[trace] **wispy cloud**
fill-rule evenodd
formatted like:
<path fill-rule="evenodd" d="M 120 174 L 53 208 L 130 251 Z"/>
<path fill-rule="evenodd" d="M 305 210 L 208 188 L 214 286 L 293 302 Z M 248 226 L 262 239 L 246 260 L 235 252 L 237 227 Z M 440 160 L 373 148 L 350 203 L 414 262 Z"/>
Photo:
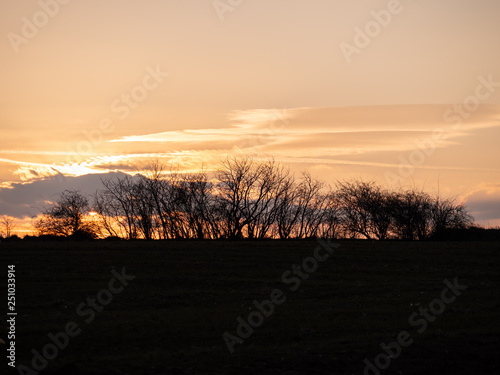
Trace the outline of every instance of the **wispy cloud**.
<path fill-rule="evenodd" d="M 55 156 L 64 156 L 71 155 L 72 153 L 68 151 L 38 151 L 18 150 L 0 150 L 0 154 L 21 155 L 34 155 Z"/>
<path fill-rule="evenodd" d="M 204 165 L 209 168 L 226 155 L 237 153 L 268 157 L 294 164 L 314 164 L 384 168 L 398 168 L 397 155 L 417 148 L 416 140 L 430 138 L 433 131 L 440 127 L 448 136 L 435 145 L 437 149 L 457 148 L 466 136 L 481 129 L 499 127 L 500 106 L 483 106 L 457 130 L 442 118 L 449 105 L 401 105 L 395 106 L 379 106 L 323 108 L 263 109 L 231 111 L 227 116 L 228 123 L 218 128 L 177 130 L 148 134 L 128 135 L 108 141 L 100 154 L 89 154 L 79 163 L 66 163 L 64 157 L 69 153 L 64 151 L 6 150 L 0 151 L 7 158 L 0 158 L 0 163 L 14 164 L 13 174 L 19 181 L 28 181 L 55 175 L 75 176 L 121 170 L 133 173 L 140 170 L 153 160 L 179 165 L 181 169 L 193 171 Z M 465 167 L 436 158 L 436 162 L 419 165 L 418 170 L 478 170 L 498 172 L 491 164 L 477 168 Z"/>
<path fill-rule="evenodd" d="M 258 137 L 260 142 L 254 142 L 253 151 L 270 152 L 284 156 L 298 156 L 311 155 L 329 157 L 341 155 L 354 155 L 377 151 L 404 151 L 416 149 L 415 140 L 429 138 L 434 130 L 440 128 L 447 132 L 447 138 L 436 146 L 442 148 L 458 144 L 456 140 L 474 130 L 500 126 L 500 108 L 495 106 L 484 106 L 457 130 L 443 120 L 443 114 L 449 106 L 445 105 L 407 105 L 405 106 L 381 106 L 326 108 L 307 108 L 233 111 L 228 116 L 231 125 L 215 129 L 189 129 L 149 134 L 127 136 L 111 140 L 110 143 L 170 143 L 178 149 L 193 147 L 200 149 L 208 149 L 217 144 L 219 148 L 231 149 L 236 146 L 243 150 L 249 144 L 248 139 Z M 281 126 L 278 132 L 271 129 L 276 122 L 286 118 L 286 126 Z"/>
<path fill-rule="evenodd" d="M 383 163 L 378 162 L 362 161 L 339 160 L 323 158 L 275 158 L 276 161 L 286 163 L 315 164 L 324 164 L 362 166 L 382 168 L 397 168 L 401 166 L 399 164 Z M 440 166 L 421 165 L 414 168 L 420 169 L 435 170 L 444 170 L 467 171 L 477 171 L 500 172 L 500 168 L 480 168 L 466 167 Z M 262 159 L 266 161 L 266 158 Z"/>

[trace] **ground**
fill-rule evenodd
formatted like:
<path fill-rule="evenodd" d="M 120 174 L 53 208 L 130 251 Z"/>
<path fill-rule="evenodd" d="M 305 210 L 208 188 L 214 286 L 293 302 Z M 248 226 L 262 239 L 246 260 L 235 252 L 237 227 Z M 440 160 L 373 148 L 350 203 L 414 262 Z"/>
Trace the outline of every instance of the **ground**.
<path fill-rule="evenodd" d="M 43 374 L 152 374 L 364 374 L 377 374 L 378 368 L 365 369 L 365 360 L 385 366 L 384 374 L 500 374 L 500 295 L 499 288 L 500 244 L 496 242 L 470 243 L 339 241 L 317 250 L 316 255 L 325 260 L 305 262 L 304 281 L 292 274 L 294 265 L 302 265 L 303 259 L 314 256 L 319 244 L 316 240 L 270 241 L 186 241 L 0 242 L 1 285 L 2 305 L 7 306 L 7 264 L 16 265 L 16 364 L 32 368 L 33 350 L 52 356 L 49 332 L 64 341 L 55 358 L 48 361 Z M 273 310 L 249 336 L 234 343 L 232 355 L 223 337 L 224 332 L 236 336 L 239 323 L 258 309 L 252 304 L 277 297 L 275 288 L 283 292 Z M 120 284 L 117 280 L 110 285 L 110 279 L 122 273 L 136 277 Z M 0 336 L 6 342 L 7 318 L 3 307 Z M 447 283 L 461 286 L 445 293 L 444 311 L 438 311 Z M 407 344 L 397 353 L 395 341 L 405 331 Z M 90 307 L 86 298 L 98 296 L 105 305 L 100 312 L 101 304 Z M 428 308 L 432 302 L 435 315 L 419 316 L 419 307 Z M 384 357 L 381 345 L 394 348 L 393 358 Z M 7 360 L 3 354 L 0 373 L 7 373 Z M 69 322 L 74 337 L 63 340 Z M 251 316 L 258 320 L 259 312 Z"/>

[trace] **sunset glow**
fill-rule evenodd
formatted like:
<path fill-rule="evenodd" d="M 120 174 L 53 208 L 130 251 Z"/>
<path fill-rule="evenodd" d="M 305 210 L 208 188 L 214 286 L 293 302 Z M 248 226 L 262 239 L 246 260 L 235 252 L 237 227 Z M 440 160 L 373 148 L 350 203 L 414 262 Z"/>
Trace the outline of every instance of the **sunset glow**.
<path fill-rule="evenodd" d="M 412 186 L 465 200 L 479 225 L 500 226 L 500 173 L 498 143 L 500 132 L 500 51 L 498 47 L 500 3 L 493 1 L 402 1 L 387 23 L 368 33 L 376 13 L 388 8 L 387 0 L 366 3 L 338 1 L 295 2 L 254 0 L 222 13 L 209 1 L 73 1 L 63 6 L 43 25 L 25 26 L 41 8 L 38 2 L 8 2 L 0 14 L 3 39 L 0 50 L 2 92 L 0 96 L 0 215 L 8 215 L 25 224 L 41 212 L 42 201 L 52 201 L 59 192 L 70 187 L 92 193 L 100 179 L 120 171 L 131 175 L 146 171 L 154 160 L 184 172 L 210 171 L 227 155 L 252 155 L 258 158 L 272 158 L 296 171 L 306 171 L 327 182 L 360 177 L 393 188 Z"/>

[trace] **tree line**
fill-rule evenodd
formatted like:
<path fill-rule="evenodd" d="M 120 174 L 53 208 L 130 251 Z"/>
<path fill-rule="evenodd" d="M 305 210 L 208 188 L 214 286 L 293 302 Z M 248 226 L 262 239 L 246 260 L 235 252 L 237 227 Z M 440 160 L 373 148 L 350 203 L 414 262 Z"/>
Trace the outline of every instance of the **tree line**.
<path fill-rule="evenodd" d="M 374 182 L 358 180 L 342 181 L 329 185 L 304 172 L 298 177 L 288 169 L 272 160 L 260 161 L 248 157 L 240 158 L 233 157 L 222 161 L 214 174 L 209 175 L 206 171 L 188 174 L 171 171 L 155 162 L 148 173 L 102 180 L 102 188 L 89 197 L 77 191 L 66 191 L 60 194 L 58 201 L 48 206 L 34 224 L 37 235 L 68 236 L 79 236 L 95 238 L 117 237 L 127 239 L 253 239 L 276 238 L 283 239 L 315 237 L 337 239 L 345 238 L 421 240 L 434 238 L 446 230 L 467 228 L 474 223 L 465 206 L 453 199 L 436 196 L 414 189 L 388 190 Z"/>

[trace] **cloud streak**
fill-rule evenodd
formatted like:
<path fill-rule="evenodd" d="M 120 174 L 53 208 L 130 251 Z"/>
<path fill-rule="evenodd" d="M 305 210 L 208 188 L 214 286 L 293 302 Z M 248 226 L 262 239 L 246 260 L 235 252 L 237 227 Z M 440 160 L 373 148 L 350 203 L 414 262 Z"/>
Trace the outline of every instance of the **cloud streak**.
<path fill-rule="evenodd" d="M 111 140 L 110 143 L 128 143 L 132 149 L 145 142 L 153 147 L 168 147 L 172 144 L 177 149 L 193 148 L 200 149 L 223 149 L 230 150 L 235 146 L 244 151 L 251 144 L 253 151 L 289 157 L 311 155 L 329 157 L 386 151 L 409 151 L 417 148 L 415 140 L 430 138 L 433 131 L 440 127 L 447 133 L 446 140 L 441 141 L 436 147 L 443 148 L 459 144 L 459 138 L 467 135 L 476 130 L 500 126 L 500 107 L 485 105 L 457 130 L 443 120 L 443 116 L 449 105 L 408 105 L 404 106 L 381 106 L 326 108 L 299 108 L 283 110 L 261 110 L 233 111 L 227 116 L 231 126 L 206 129 L 189 129 L 149 134 L 125 136 Z M 278 121 L 283 123 L 279 126 L 275 126 Z"/>
<path fill-rule="evenodd" d="M 72 177 L 121 171 L 131 174 L 144 170 L 153 160 L 178 166 L 180 170 L 194 172 L 203 167 L 212 170 L 223 157 L 235 154 L 249 154 L 255 157 L 272 158 L 297 170 L 323 166 L 325 179 L 348 178 L 354 174 L 382 175 L 385 170 L 393 171 L 401 166 L 398 158 L 418 148 L 417 141 L 430 137 L 435 129 L 440 128 L 448 135 L 437 144 L 435 153 L 415 169 L 429 174 L 446 172 L 457 181 L 460 172 L 466 172 L 470 175 L 498 174 L 500 170 L 490 156 L 481 157 L 481 149 L 475 149 L 474 158 L 483 160 L 477 167 L 467 163 L 467 142 L 483 133 L 489 140 L 499 127 L 500 107 L 489 105 L 482 106 L 457 130 L 442 118 L 449 105 L 399 105 L 395 106 L 380 106 L 321 108 L 264 109 L 231 111 L 227 116 L 227 123 L 220 127 L 189 129 L 138 135 L 128 135 L 106 142 L 99 154 L 84 155 L 81 162 L 67 163 L 66 152 L 54 150 L 4 150 L 0 152 L 0 163 L 4 172 L 0 177 L 0 187 L 9 187 L 15 181 L 26 183 L 58 175 Z M 471 185 L 461 188 L 461 193 L 470 189 Z"/>

